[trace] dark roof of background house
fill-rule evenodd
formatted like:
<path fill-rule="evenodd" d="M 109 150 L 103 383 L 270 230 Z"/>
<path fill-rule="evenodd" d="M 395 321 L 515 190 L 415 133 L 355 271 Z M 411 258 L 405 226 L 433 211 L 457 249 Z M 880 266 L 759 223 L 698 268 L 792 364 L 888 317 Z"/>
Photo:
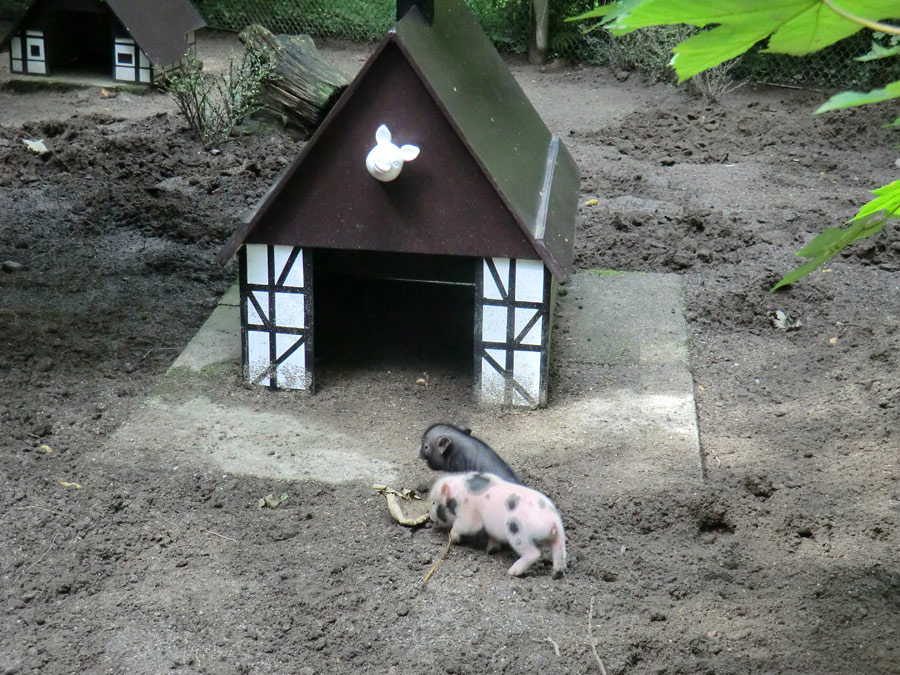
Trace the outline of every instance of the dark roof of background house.
<path fill-rule="evenodd" d="M 189 0 L 105 0 L 111 9 L 154 65 L 163 66 L 182 59 L 186 54 L 185 33 L 205 27 L 206 23 Z"/>
<path fill-rule="evenodd" d="M 379 104 L 372 96 L 372 84 L 391 80 L 384 75 L 385 68 L 411 72 L 405 83 L 419 82 L 405 92 L 383 91 L 384 97 L 397 96 L 415 97 L 419 104 L 433 109 L 474 165 L 460 180 L 471 180 L 472 175 L 490 186 L 481 197 L 488 209 L 503 208 L 511 227 L 493 238 L 481 231 L 484 247 L 465 254 L 485 256 L 540 257 L 557 279 L 566 280 L 573 261 L 575 219 L 580 178 L 578 169 L 564 145 L 550 132 L 474 18 L 460 0 L 435 0 L 433 24 L 428 24 L 416 8 L 409 11 L 386 36 L 306 146 L 266 194 L 251 217 L 233 235 L 216 258 L 221 262 L 231 257 L 244 242 L 260 239 L 255 229 L 271 230 L 271 220 L 288 221 L 293 217 L 279 201 L 300 203 L 295 193 L 306 188 L 304 179 L 315 180 L 321 165 L 345 161 L 337 151 L 328 153 L 317 145 L 334 146 L 337 139 L 330 125 L 343 126 L 343 133 L 356 133 L 346 122 L 366 115 L 355 110 Z M 395 192 L 395 204 L 415 205 L 406 193 L 415 176 L 409 176 L 407 185 L 387 188 Z M 324 189 L 321 200 L 355 199 L 345 185 L 339 197 Z M 436 161 L 425 146 L 409 173 L 414 174 L 416 162 Z M 449 252 L 437 246 L 425 252 L 417 241 L 408 250 L 438 254 Z M 323 237 L 316 235 L 307 244 L 297 240 L 294 245 L 322 245 Z M 376 190 L 373 179 L 364 173 L 365 191 Z M 397 113 L 401 123 L 408 121 L 409 110 Z M 341 248 L 341 241 L 328 240 L 328 247 Z M 309 225 L 292 223 L 295 232 Z M 492 250 L 498 240 L 506 250 Z M 361 166 L 364 154 L 352 160 Z M 415 142 L 406 138 L 397 138 L 398 143 Z M 374 128 L 365 130 L 366 138 L 374 133 Z M 352 238 L 352 226 L 343 229 Z M 404 107 L 398 97 L 395 108 Z M 531 255 L 522 255 L 524 245 Z M 451 188 L 452 176 L 445 176 Z M 310 238 L 301 232 L 298 239 Z M 397 184 L 407 178 L 402 173 Z M 457 160 L 455 166 L 466 168 Z"/>
<path fill-rule="evenodd" d="M 165 66 L 182 58 L 186 52 L 185 33 L 205 27 L 206 23 L 189 0 L 104 0 L 111 10 L 154 65 Z M 34 0 L 22 14 L 20 18 L 0 41 L 0 50 L 4 49 L 13 36 L 33 11 L 49 0 Z"/>

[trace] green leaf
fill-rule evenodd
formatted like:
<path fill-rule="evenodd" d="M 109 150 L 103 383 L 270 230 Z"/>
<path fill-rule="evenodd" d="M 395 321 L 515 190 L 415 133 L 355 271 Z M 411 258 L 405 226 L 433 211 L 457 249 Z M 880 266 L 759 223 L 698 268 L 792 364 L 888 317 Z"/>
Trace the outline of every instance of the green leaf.
<path fill-rule="evenodd" d="M 743 53 L 768 34 L 768 29 L 752 25 L 724 25 L 697 34 L 680 43 L 673 49 L 674 55 L 670 63 L 675 69 L 680 83 L 703 71 L 716 66 Z"/>
<path fill-rule="evenodd" d="M 816 114 L 833 110 L 881 102 L 900 97 L 900 81 L 896 81 L 887 85 L 883 88 L 872 90 L 868 92 L 860 92 L 854 91 L 842 92 L 833 96 L 815 110 Z"/>
<path fill-rule="evenodd" d="M 645 0 L 620 0 L 611 4 L 599 6 L 580 15 L 567 18 L 566 21 L 573 21 L 584 20 L 592 18 L 601 18 L 600 25 L 607 24 L 626 14 Z"/>
<path fill-rule="evenodd" d="M 770 290 L 771 293 L 782 287 L 796 282 L 809 274 L 826 262 L 832 256 L 828 255 L 826 256 L 821 256 L 807 263 L 786 275 L 774 286 Z"/>
<path fill-rule="evenodd" d="M 839 252 L 854 242 L 880 232 L 890 217 L 897 217 L 894 212 L 900 207 L 900 180 L 873 192 L 882 195 L 863 206 L 860 211 L 849 223 L 849 228 L 829 228 L 818 235 L 808 244 L 795 254 L 799 257 L 813 258 L 808 262 L 787 274 L 769 291 L 773 292 L 782 287 L 796 282 L 822 265 Z M 885 210 L 885 205 L 893 205 L 894 211 Z"/>
<path fill-rule="evenodd" d="M 798 257 L 814 258 L 824 254 L 832 247 L 838 244 L 844 233 L 843 229 L 838 226 L 833 228 L 829 228 L 819 234 L 804 247 L 795 253 Z"/>
<path fill-rule="evenodd" d="M 579 21 L 588 19 L 601 18 L 606 16 L 618 7 L 614 4 L 609 4 L 611 5 L 598 6 L 579 15 L 571 17 L 567 17 L 564 21 L 568 22 Z"/>
<path fill-rule="evenodd" d="M 608 26 L 612 35 L 622 35 L 639 28 L 681 23 L 702 27 L 712 24 L 719 24 L 715 28 L 690 38 L 677 46 L 672 63 L 681 81 L 743 53 L 756 43 L 769 38 L 765 51 L 797 55 L 808 54 L 822 49 L 861 30 L 862 25 L 834 11 L 820 0 L 662 0 L 642 0 L 620 10 Z M 852 13 L 868 20 L 877 20 L 898 15 L 898 0 L 852 0 Z"/>
<path fill-rule="evenodd" d="M 764 52 L 781 53 L 798 56 L 816 52 L 862 30 L 863 26 L 844 17 L 817 1 L 808 9 L 782 24 L 772 35 Z"/>
<path fill-rule="evenodd" d="M 626 31 L 649 26 L 684 23 L 700 27 L 710 24 L 753 23 L 771 25 L 773 30 L 780 24 L 814 5 L 820 4 L 822 0 L 757 0 L 751 3 L 744 0 L 683 0 L 676 2 L 669 0 L 644 0 L 631 11 L 618 19 L 614 28 Z"/>
<path fill-rule="evenodd" d="M 854 60 L 862 62 L 866 62 L 895 56 L 900 53 L 900 45 L 895 45 L 889 48 L 883 46 L 876 42 L 873 42 L 870 51 L 865 55 L 855 58 Z"/>
<path fill-rule="evenodd" d="M 865 204 L 851 221 L 862 220 L 880 211 L 885 211 L 888 217 L 895 218 L 899 217 L 898 212 L 900 209 L 900 179 L 871 192 L 877 196 L 876 198 Z"/>

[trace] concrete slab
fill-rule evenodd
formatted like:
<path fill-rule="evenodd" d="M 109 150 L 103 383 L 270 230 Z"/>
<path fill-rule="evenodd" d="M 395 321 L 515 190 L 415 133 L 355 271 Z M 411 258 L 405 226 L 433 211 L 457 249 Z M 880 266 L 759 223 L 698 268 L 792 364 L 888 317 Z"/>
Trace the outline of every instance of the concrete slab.
<path fill-rule="evenodd" d="M 676 275 L 622 273 L 598 275 L 583 272 L 574 278 L 559 301 L 552 347 L 553 359 L 550 407 L 535 411 L 480 409 L 470 402 L 453 407 L 514 466 L 530 459 L 546 466 L 579 461 L 602 478 L 610 493 L 702 480 L 692 378 L 688 366 L 688 336 L 683 316 L 681 279 Z M 312 479 L 335 483 L 359 480 L 404 485 L 427 473 L 415 456 L 420 434 L 434 419 L 416 417 L 441 408 L 441 389 L 411 394 L 378 395 L 396 373 L 375 379 L 373 395 L 355 402 L 357 409 L 342 408 L 340 391 L 330 391 L 328 414 L 323 414 L 325 395 L 250 390 L 241 384 L 238 295 L 235 287 L 227 293 L 199 332 L 171 367 L 158 388 L 97 454 L 97 460 L 137 462 L 160 471 L 200 467 L 283 480 Z M 435 397 L 427 405 L 416 407 L 423 396 Z M 371 425 L 358 423 L 359 418 L 372 419 Z"/>

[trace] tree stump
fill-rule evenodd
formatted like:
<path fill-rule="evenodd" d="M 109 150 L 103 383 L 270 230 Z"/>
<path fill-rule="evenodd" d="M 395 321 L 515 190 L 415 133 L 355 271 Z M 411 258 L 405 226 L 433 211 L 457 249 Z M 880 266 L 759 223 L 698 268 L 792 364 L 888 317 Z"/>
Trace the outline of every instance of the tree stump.
<path fill-rule="evenodd" d="M 238 36 L 247 49 L 256 51 L 275 65 L 275 77 L 265 82 L 261 96 L 263 107 L 280 116 L 288 124 L 298 127 L 307 138 L 311 136 L 350 82 L 350 78 L 343 72 L 322 60 L 311 38 L 306 35 L 293 36 L 275 35 L 262 26 L 254 24 L 244 29 Z"/>

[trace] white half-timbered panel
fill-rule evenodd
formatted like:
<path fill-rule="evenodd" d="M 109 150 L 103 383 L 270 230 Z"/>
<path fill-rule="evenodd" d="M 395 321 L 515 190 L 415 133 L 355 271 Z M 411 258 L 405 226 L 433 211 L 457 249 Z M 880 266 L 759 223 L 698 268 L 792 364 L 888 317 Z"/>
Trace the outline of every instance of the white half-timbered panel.
<path fill-rule="evenodd" d="M 152 82 L 152 64 L 142 49 L 138 49 L 138 59 L 139 73 L 138 78 L 140 83 L 149 84 Z"/>
<path fill-rule="evenodd" d="M 28 30 L 25 36 L 25 50 L 26 72 L 30 74 L 47 74 L 45 49 L 44 36 L 42 31 Z"/>
<path fill-rule="evenodd" d="M 241 305 L 244 371 L 247 381 L 274 389 L 291 389 L 310 390 L 313 386 L 311 331 L 312 299 L 309 286 L 303 282 L 310 279 L 309 268 L 311 261 L 301 248 L 280 245 L 246 244 L 241 251 Z"/>
<path fill-rule="evenodd" d="M 549 339 L 549 314 L 551 277 L 541 261 L 493 258 L 483 260 L 482 273 L 478 279 L 479 301 L 476 320 L 476 386 L 481 403 L 534 407 L 546 404 Z"/>
<path fill-rule="evenodd" d="M 116 38 L 114 44 L 114 80 L 133 82 L 137 81 L 137 48 L 133 40 L 129 38 Z"/>
<path fill-rule="evenodd" d="M 24 64 L 22 50 L 23 43 L 21 37 L 16 36 L 11 39 L 10 46 L 11 68 L 11 72 L 24 73 Z"/>

